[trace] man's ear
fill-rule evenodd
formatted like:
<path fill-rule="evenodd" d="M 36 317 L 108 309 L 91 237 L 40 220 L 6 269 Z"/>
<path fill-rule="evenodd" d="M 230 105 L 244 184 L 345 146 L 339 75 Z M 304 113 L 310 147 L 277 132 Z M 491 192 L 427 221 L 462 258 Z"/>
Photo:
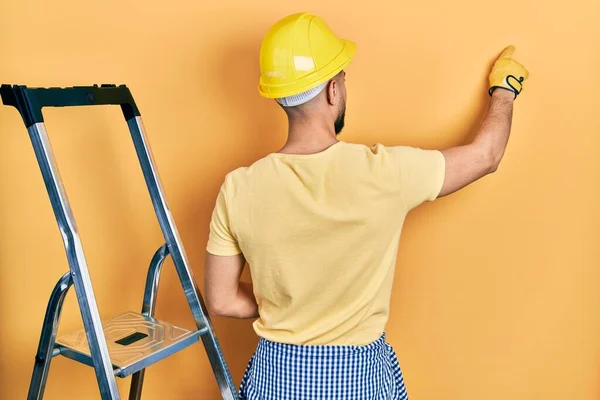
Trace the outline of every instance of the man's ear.
<path fill-rule="evenodd" d="M 337 95 L 339 91 L 336 80 L 334 79 L 329 82 L 329 83 L 327 87 L 327 100 L 329 105 L 336 105 L 338 100 L 337 99 Z"/>

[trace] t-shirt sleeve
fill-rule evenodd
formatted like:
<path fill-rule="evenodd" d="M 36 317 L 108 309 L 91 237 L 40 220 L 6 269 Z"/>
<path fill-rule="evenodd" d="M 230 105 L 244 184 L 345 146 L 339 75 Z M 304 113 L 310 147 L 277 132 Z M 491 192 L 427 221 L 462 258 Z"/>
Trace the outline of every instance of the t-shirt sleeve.
<path fill-rule="evenodd" d="M 445 159 L 442 153 L 437 150 L 425 150 L 417 148 L 404 146 L 399 146 L 395 147 L 387 147 L 393 166 L 396 170 L 399 178 L 400 190 L 409 210 L 414 208 L 426 201 L 432 201 L 437 198 L 442 188 L 445 176 Z"/>
<path fill-rule="evenodd" d="M 207 251 L 213 255 L 222 256 L 230 256 L 240 254 L 241 250 L 237 241 L 231 231 L 229 215 L 227 207 L 226 195 L 224 185 L 221 189 L 217 198 L 215 207 L 213 211 L 210 226 L 209 237 L 207 247 Z"/>

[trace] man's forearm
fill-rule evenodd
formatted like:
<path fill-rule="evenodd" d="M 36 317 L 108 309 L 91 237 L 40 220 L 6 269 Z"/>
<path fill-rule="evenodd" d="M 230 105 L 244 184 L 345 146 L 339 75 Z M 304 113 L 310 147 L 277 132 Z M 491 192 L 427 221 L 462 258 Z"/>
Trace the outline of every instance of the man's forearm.
<path fill-rule="evenodd" d="M 259 318 L 258 310 L 258 306 L 253 292 L 253 288 L 252 283 L 240 282 L 238 290 L 237 303 L 236 308 L 237 310 L 232 317 L 237 318 Z"/>
<path fill-rule="evenodd" d="M 229 301 L 221 307 L 211 312 L 214 316 L 234 318 L 243 319 L 258 318 L 258 306 L 255 298 L 253 292 L 252 284 L 243 282 L 239 282 L 238 290 L 234 298 Z"/>
<path fill-rule="evenodd" d="M 514 99 L 521 93 L 523 81 L 529 76 L 528 71 L 520 64 L 513 59 L 514 46 L 509 46 L 503 52 L 494 65 L 489 77 L 492 94 L 487 114 L 475 138 L 471 143 L 442 150 L 445 161 L 445 175 L 443 185 L 438 197 L 445 196 L 454 192 L 497 170 L 499 164 L 503 157 L 508 141 L 511 129 L 513 105 Z"/>
<path fill-rule="evenodd" d="M 508 141 L 511 129 L 514 95 L 512 92 L 501 89 L 496 89 L 492 95 L 487 114 L 473 143 L 478 147 L 483 148 L 487 153 L 489 150 L 490 164 L 490 169 L 496 170 L 504 154 Z"/>

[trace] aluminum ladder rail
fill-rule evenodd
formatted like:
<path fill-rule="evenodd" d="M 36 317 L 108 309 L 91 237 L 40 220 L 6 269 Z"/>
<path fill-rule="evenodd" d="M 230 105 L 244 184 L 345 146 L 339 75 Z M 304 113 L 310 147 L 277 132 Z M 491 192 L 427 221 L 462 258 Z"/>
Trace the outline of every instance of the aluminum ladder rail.
<path fill-rule="evenodd" d="M 223 399 L 230 400 L 238 399 L 238 395 L 189 264 L 173 218 L 167 203 L 145 133 L 140 113 L 128 88 L 124 85 L 100 85 L 60 88 L 31 88 L 21 85 L 1 85 L 0 95 L 4 104 L 18 109 L 28 131 L 65 247 L 69 270 L 57 283 L 51 295 L 44 320 L 27 400 L 42 400 L 51 360 L 54 356 L 61 355 L 94 367 L 102 400 L 120 400 L 115 378 L 133 375 L 129 396 L 131 400 L 140 399 L 145 368 L 202 339 Z M 142 312 L 138 314 L 129 312 L 108 321 L 101 320 L 79 234 L 51 147 L 44 123 L 42 107 L 90 106 L 94 105 L 120 105 L 131 134 L 136 152 L 165 241 L 152 258 L 147 277 Z M 198 330 L 190 331 L 153 318 L 161 267 L 165 258 L 170 254 Z M 71 284 L 75 289 L 76 295 L 84 326 L 82 330 L 56 339 L 63 301 Z"/>

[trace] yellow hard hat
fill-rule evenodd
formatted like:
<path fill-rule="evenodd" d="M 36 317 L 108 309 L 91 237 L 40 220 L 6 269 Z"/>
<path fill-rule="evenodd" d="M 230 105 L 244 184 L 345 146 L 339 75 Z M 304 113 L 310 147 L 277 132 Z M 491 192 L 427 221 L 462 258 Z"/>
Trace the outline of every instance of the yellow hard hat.
<path fill-rule="evenodd" d="M 268 32 L 262 44 L 260 54 L 260 67 L 261 73 L 259 87 L 259 92 L 263 97 L 278 99 L 296 95 L 307 91 L 325 83 L 336 75 L 349 64 L 355 52 L 356 46 L 353 42 L 340 39 L 333 33 L 322 18 L 308 13 L 299 13 L 284 18 L 276 23 Z"/>

